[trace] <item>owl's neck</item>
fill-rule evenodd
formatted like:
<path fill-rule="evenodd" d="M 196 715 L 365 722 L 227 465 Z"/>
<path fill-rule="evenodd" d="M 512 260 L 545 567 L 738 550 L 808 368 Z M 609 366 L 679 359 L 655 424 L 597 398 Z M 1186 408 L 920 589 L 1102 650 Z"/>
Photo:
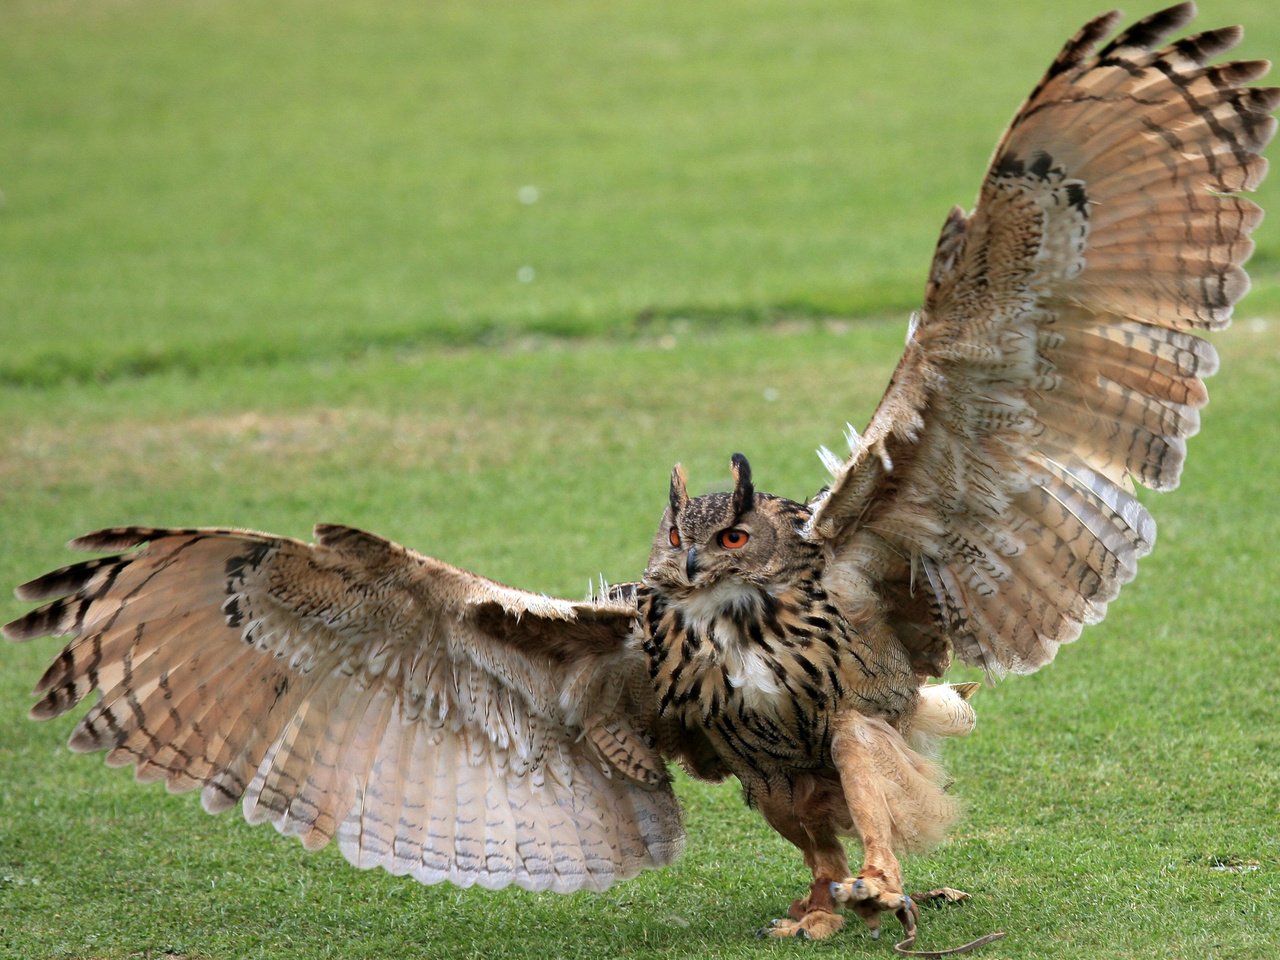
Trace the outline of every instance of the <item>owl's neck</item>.
<path fill-rule="evenodd" d="M 738 618 L 753 613 L 765 600 L 764 591 L 760 587 L 735 579 L 725 579 L 705 588 L 692 590 L 670 599 L 670 605 L 679 610 L 685 621 L 699 629 L 704 629 L 718 617 Z"/>

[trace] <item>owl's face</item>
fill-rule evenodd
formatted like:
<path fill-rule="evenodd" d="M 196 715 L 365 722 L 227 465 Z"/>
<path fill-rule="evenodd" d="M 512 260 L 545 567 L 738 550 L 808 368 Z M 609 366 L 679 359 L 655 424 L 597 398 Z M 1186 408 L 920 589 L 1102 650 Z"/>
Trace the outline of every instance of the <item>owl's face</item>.
<path fill-rule="evenodd" d="M 749 464 L 739 453 L 733 459 L 735 491 L 688 498 L 684 472 L 678 465 L 672 474 L 671 501 L 656 532 L 644 581 L 667 592 L 684 593 L 710 589 L 726 582 L 764 587 L 788 580 L 787 572 L 795 568 L 801 555 L 808 554 L 799 531 L 809 513 L 802 505 L 768 494 L 756 493 L 751 483 Z"/>

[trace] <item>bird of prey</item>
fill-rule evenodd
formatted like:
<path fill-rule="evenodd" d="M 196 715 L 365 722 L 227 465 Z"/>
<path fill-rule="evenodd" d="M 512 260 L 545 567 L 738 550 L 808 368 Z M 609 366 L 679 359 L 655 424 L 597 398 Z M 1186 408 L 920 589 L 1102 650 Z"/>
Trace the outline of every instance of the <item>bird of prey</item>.
<path fill-rule="evenodd" d="M 1036 671 L 1105 611 L 1152 545 L 1156 527 L 1133 487 L 1175 487 L 1217 355 L 1197 331 L 1222 329 L 1249 283 L 1243 268 L 1261 212 L 1246 196 L 1263 177 L 1280 89 L 1248 86 L 1267 72 L 1266 61 L 1211 62 L 1241 38 L 1234 26 L 1170 40 L 1194 15 L 1189 2 L 1146 17 L 1109 39 L 1118 15 L 1095 18 L 1067 42 L 1001 138 L 972 209 L 947 215 L 902 358 L 878 407 L 846 458 L 823 451 L 830 480 L 805 504 L 756 491 L 746 457 L 731 457 L 732 491 L 691 497 L 678 465 L 642 576 L 575 603 L 505 586 L 357 529 L 320 524 L 312 543 L 241 529 L 110 528 L 78 538 L 71 546 L 107 554 L 42 575 L 18 588 L 18 597 L 43 604 L 3 628 L 16 641 L 52 634 L 72 638 L 36 686 L 35 718 L 55 717 L 99 693 L 69 739 L 73 751 L 97 751 L 176 792 L 197 790 L 210 813 L 235 807 L 316 849 L 334 840 L 351 863 L 433 882 L 557 891 L 596 890 L 678 857 L 685 839 L 669 764 L 709 781 L 736 777 L 750 806 L 800 851 L 813 880 L 768 935 L 823 939 L 839 930 L 846 908 L 877 931 L 882 913 L 896 915 L 913 935 L 917 908 L 905 889 L 898 854 L 939 840 L 958 812 L 934 757 L 937 741 L 973 729 L 972 685 L 940 682 L 954 658 L 996 675 Z M 842 837 L 861 842 L 862 863 L 851 870 Z"/>

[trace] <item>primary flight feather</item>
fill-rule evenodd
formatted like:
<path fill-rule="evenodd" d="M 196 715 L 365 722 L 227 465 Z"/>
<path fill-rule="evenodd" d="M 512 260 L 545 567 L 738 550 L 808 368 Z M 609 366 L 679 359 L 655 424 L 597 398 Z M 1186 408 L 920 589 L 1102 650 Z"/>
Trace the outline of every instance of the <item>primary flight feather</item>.
<path fill-rule="evenodd" d="M 58 716 L 99 692 L 69 741 L 179 792 L 197 789 L 211 813 L 241 804 L 249 822 L 269 821 L 313 850 L 335 839 L 349 861 L 434 883 L 595 891 L 679 856 L 685 839 L 667 762 L 712 781 L 733 776 L 769 824 L 802 851 L 813 882 L 770 935 L 825 938 L 840 928 L 845 904 L 875 929 L 886 910 L 915 930 L 897 853 L 938 840 L 957 813 L 927 745 L 973 729 L 972 684 L 930 684 L 956 657 L 994 674 L 1035 671 L 1104 612 L 1154 543 L 1155 525 L 1133 486 L 1175 487 L 1217 355 L 1194 331 L 1222 328 L 1249 284 L 1243 268 L 1261 212 L 1244 194 L 1262 180 L 1280 89 L 1246 86 L 1267 72 L 1266 61 L 1209 62 L 1239 42 L 1238 27 L 1169 40 L 1195 13 L 1186 3 L 1145 18 L 1104 43 L 1118 15 L 1094 19 L 1067 43 L 1001 139 L 971 214 L 955 208 L 945 222 L 904 355 L 870 423 L 844 460 L 826 452 L 831 481 L 805 505 L 756 491 L 746 458 L 732 457 L 733 491 L 692 498 L 678 466 L 643 578 L 577 604 L 512 589 L 350 527 L 317 526 L 314 544 L 245 530 L 117 528 L 86 535 L 71 546 L 112 554 L 57 570 L 17 588 L 19 598 L 45 603 L 3 629 L 15 641 L 53 633 L 73 638 L 37 685 L 34 718 Z M 864 862 L 852 873 L 842 836 L 860 840 Z"/>

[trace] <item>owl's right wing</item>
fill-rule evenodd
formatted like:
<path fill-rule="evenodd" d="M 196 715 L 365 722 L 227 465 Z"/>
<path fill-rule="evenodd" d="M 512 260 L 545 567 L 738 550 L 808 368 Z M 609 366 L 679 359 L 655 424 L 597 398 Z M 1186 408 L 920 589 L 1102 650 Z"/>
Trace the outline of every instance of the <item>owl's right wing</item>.
<path fill-rule="evenodd" d="M 97 551 L 143 549 L 77 563 L 18 587 L 21 600 L 52 600 L 3 628 L 12 640 L 61 633 L 73 638 L 39 683 L 34 718 L 58 716 L 98 689 L 102 696 L 77 725 L 69 744 L 76 751 L 107 749 L 110 765 L 134 764 L 140 781 L 164 780 L 172 793 L 201 788 L 204 808 L 217 813 L 241 802 L 249 822 L 268 821 L 314 850 L 334 839 L 350 862 L 433 882 L 560 891 L 595 889 L 675 859 L 684 845 L 680 811 L 650 734 L 654 707 L 643 658 L 634 644 L 635 602 L 617 591 L 613 600 L 574 603 L 514 590 L 350 527 L 318 526 L 314 544 L 242 530 L 121 528 L 89 534 L 71 545 Z"/>
<path fill-rule="evenodd" d="M 1163 45 L 1195 12 L 1188 2 L 1143 19 L 1096 50 L 1118 15 L 1093 20 L 1070 40 L 1017 114 L 995 153 L 971 216 L 953 210 L 939 240 L 922 310 L 912 326 L 904 356 L 876 413 L 848 461 L 828 460 L 835 479 L 814 501 L 810 533 L 830 550 L 830 587 L 879 609 L 921 673 L 940 673 L 954 652 L 993 673 L 1034 671 L 1102 614 L 1154 542 L 1154 522 L 1134 493 L 1134 480 L 1157 490 L 1175 486 L 1206 395 L 1202 378 L 1216 369 L 1216 351 L 1192 331 L 1222 328 L 1249 282 L 1241 266 L 1253 248 L 1248 235 L 1261 220 L 1260 208 L 1239 194 L 1256 188 L 1267 167 L 1259 153 L 1275 132 L 1280 89 L 1243 86 L 1267 73 L 1267 61 L 1209 63 L 1241 38 L 1240 28 L 1213 30 Z"/>

